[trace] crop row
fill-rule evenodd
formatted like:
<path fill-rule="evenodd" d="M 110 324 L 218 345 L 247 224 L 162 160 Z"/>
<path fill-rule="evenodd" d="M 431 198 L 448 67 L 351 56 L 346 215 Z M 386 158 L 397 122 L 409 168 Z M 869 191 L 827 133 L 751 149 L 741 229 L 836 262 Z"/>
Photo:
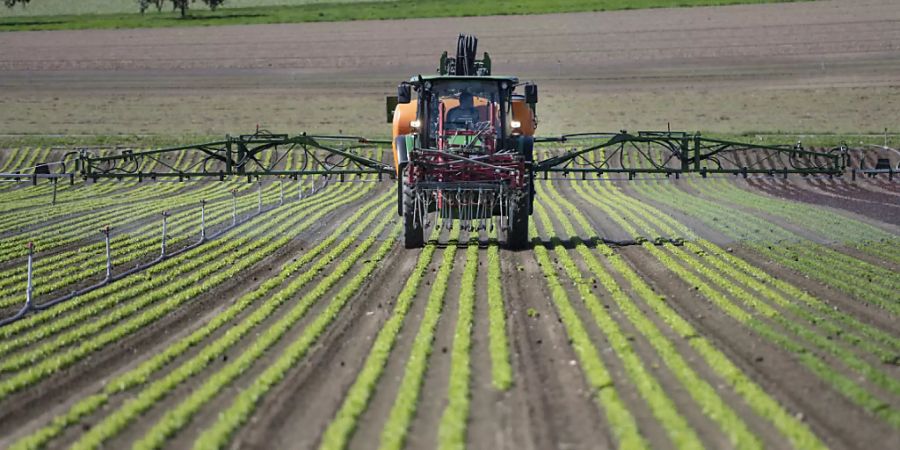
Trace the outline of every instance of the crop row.
<path fill-rule="evenodd" d="M 703 258 L 710 270 L 716 270 L 756 292 L 760 299 L 766 299 L 778 307 L 795 315 L 800 321 L 822 329 L 826 334 L 871 353 L 884 362 L 891 362 L 897 359 L 900 341 L 873 327 L 862 323 L 847 314 L 838 311 L 788 283 L 782 281 L 773 286 L 772 278 L 739 258 L 730 255 L 724 250 L 706 241 L 703 248 L 687 240 L 684 247 L 698 256 L 708 256 L 706 252 L 712 252 L 714 256 Z M 592 197 L 594 202 L 607 210 L 611 217 L 618 220 L 624 225 L 631 226 L 635 224 L 646 230 L 652 229 L 650 224 L 671 233 L 671 229 L 662 222 L 664 218 L 671 220 L 668 216 L 657 210 L 641 209 L 647 207 L 635 205 L 634 199 L 624 197 L 617 189 L 609 188 L 599 192 L 584 194 Z M 780 314 L 762 302 L 766 315 L 771 316 Z M 679 255 L 685 253 L 673 246 L 667 246 Z M 793 294 L 792 298 L 785 297 L 781 292 Z M 696 237 L 691 233 L 684 236 Z"/>
<path fill-rule="evenodd" d="M 172 270 L 192 270 L 209 261 L 214 261 L 241 248 L 250 238 L 244 234 L 251 232 L 263 233 L 277 222 L 265 222 L 265 226 L 259 226 L 256 221 L 250 221 L 231 231 L 228 236 L 241 236 L 224 246 L 211 246 L 205 245 L 177 257 L 162 262 L 139 275 L 126 278 L 106 287 L 55 306 L 46 313 L 33 315 L 0 329 L 0 336 L 7 339 L 24 331 L 38 332 L 40 336 L 48 336 L 46 327 L 38 327 L 39 324 L 52 320 L 58 324 L 60 316 L 68 312 L 77 310 L 81 320 L 102 311 L 106 311 L 118 304 L 109 298 L 95 305 L 90 305 L 94 300 L 101 299 L 104 295 L 137 286 L 136 293 L 165 284 L 166 280 L 156 275 L 163 275 Z M 345 188 L 340 188 L 320 198 L 312 199 L 292 205 L 288 208 L 302 208 L 306 206 L 313 205 L 326 209 L 340 199 Z M 304 226 L 314 225 L 314 221 L 308 220 Z M 50 325 L 58 331 L 60 325 Z M 275 230 L 280 232 L 284 227 Z"/>
<path fill-rule="evenodd" d="M 664 245 L 667 250 L 691 270 L 684 268 L 668 255 L 652 245 L 646 243 L 645 248 L 671 270 L 722 309 L 728 315 L 784 349 L 795 354 L 814 372 L 854 402 L 892 423 L 896 421 L 896 413 L 873 394 L 868 392 L 836 369 L 830 367 L 811 355 L 806 346 L 831 354 L 845 365 L 860 373 L 877 385 L 891 392 L 898 393 L 900 388 L 896 381 L 879 369 L 822 335 L 810 330 L 785 316 L 757 296 L 722 275 L 732 278 L 749 288 L 762 293 L 763 297 L 795 313 L 799 313 L 811 324 L 818 324 L 821 319 L 804 316 L 804 312 L 754 278 L 739 272 L 730 265 L 724 264 L 705 265 L 692 255 L 670 244 Z M 726 292 L 757 315 L 772 320 L 787 332 L 788 336 L 756 318 L 723 295 L 721 291 Z M 640 223 L 641 219 L 631 215 L 628 220 L 633 223 Z M 616 196 L 605 195 L 595 197 L 594 202 L 601 198 L 610 199 Z M 625 208 L 619 203 L 619 214 Z M 710 281 L 705 283 L 698 274 Z M 614 218 L 617 212 L 609 210 Z"/>
<path fill-rule="evenodd" d="M 629 379 L 651 411 L 653 415 L 662 426 L 671 442 L 678 448 L 698 449 L 703 447 L 699 438 L 683 416 L 679 414 L 673 401 L 655 377 L 650 374 L 626 336 L 617 323 L 604 308 L 602 303 L 592 290 L 590 282 L 582 277 L 578 266 L 563 246 L 559 237 L 550 233 L 552 226 L 550 219 L 542 204 L 538 204 L 535 210 L 538 220 L 538 224 L 542 224 L 546 234 L 551 234 L 549 249 L 553 250 L 555 256 L 564 273 L 572 281 L 588 312 L 610 345 L 616 356 L 621 362 Z M 570 227 L 566 230 L 576 249 L 587 248 Z M 751 434 L 749 439 L 742 440 L 748 448 L 758 448 Z M 592 273 L 602 279 L 604 274 Z M 610 291 L 614 296 L 617 291 Z M 559 207 L 553 203 L 551 207 Z"/>
<path fill-rule="evenodd" d="M 7 340 L 1 347 L 3 355 L 8 352 L 7 347 L 15 348 L 38 340 L 45 339 L 73 325 L 81 325 L 84 320 L 100 313 L 109 313 L 115 306 L 123 304 L 132 297 L 138 296 L 140 301 L 128 305 L 123 309 L 117 309 L 103 318 L 104 323 L 110 323 L 155 301 L 159 297 L 141 295 L 155 288 L 164 287 L 170 278 L 176 278 L 170 272 L 185 272 L 199 269 L 199 277 L 214 273 L 215 268 L 235 260 L 259 245 L 255 244 L 249 247 L 243 244 L 249 241 L 249 236 L 243 236 L 231 245 L 210 247 L 205 245 L 172 259 L 164 261 L 142 273 L 118 281 L 108 286 L 75 298 L 53 308 L 47 313 L 33 315 L 0 330 Z M 311 201 L 305 204 L 315 205 L 326 209 L 313 215 L 300 226 L 304 228 L 315 225 L 315 219 L 323 216 L 331 205 L 344 203 L 336 201 L 341 193 L 335 192 L 331 198 L 326 197 L 320 198 L 321 202 Z M 263 233 L 271 231 L 276 221 L 264 226 L 252 228 L 249 224 L 239 227 L 237 231 Z M 176 287 L 190 285 L 180 281 L 173 281 Z M 281 234 L 285 231 L 285 226 L 274 229 Z M 15 336 L 21 331 L 27 332 L 24 336 Z M 114 294 L 111 298 L 106 294 Z M 72 310 L 71 314 L 63 315 Z M 97 303 L 90 303 L 102 299 Z M 40 326 L 43 322 L 50 322 Z"/>
<path fill-rule="evenodd" d="M 448 244 L 442 255 L 442 262 L 428 296 L 425 311 L 414 339 L 411 352 L 406 364 L 397 395 L 389 413 L 382 433 L 379 448 L 383 450 L 398 450 L 403 447 L 411 422 L 414 417 L 426 371 L 429 357 L 432 351 L 435 333 L 442 309 L 450 275 L 453 269 L 459 235 L 458 225 L 451 232 Z"/>
<path fill-rule="evenodd" d="M 697 374 L 680 354 L 677 348 L 624 292 L 602 265 L 593 252 L 579 239 L 575 238 L 576 249 L 594 277 L 598 278 L 628 319 L 655 349 L 658 355 L 706 415 L 718 424 L 723 433 L 739 448 L 757 448 L 762 445 L 736 413 L 719 396 L 714 388 Z M 757 413 L 768 419 L 796 446 L 806 448 L 823 448 L 822 444 L 800 423 L 794 419 L 729 361 L 721 352 L 717 350 L 666 304 L 665 298 L 654 293 L 652 288 L 612 250 L 594 238 L 597 246 L 607 263 L 629 283 L 633 292 L 679 335 L 689 339 L 690 344 L 722 378 L 729 381 L 732 386 Z M 568 218 L 573 217 L 585 232 L 592 233 L 592 228 L 580 213 L 548 183 L 548 188 L 552 198 L 561 205 L 549 204 L 569 235 L 578 235 Z M 579 275 L 573 264 L 570 275 L 578 286 Z M 582 297 L 593 295 L 588 288 L 579 288 Z M 538 213 L 546 224 L 549 219 L 541 207 Z M 562 261 L 565 250 L 558 246 L 556 252 Z M 652 248 L 654 244 L 647 242 L 643 246 Z M 681 446 L 690 445 L 682 441 Z"/>
<path fill-rule="evenodd" d="M 382 243 L 370 260 L 353 279 L 348 280 L 327 306 L 304 331 L 299 338 L 292 342 L 282 355 L 259 376 L 254 381 L 247 389 L 243 390 L 227 409 L 220 414 L 216 422 L 199 436 L 193 447 L 200 449 L 223 448 L 236 428 L 245 422 L 255 409 L 257 401 L 282 379 L 287 372 L 299 361 L 338 315 L 351 297 L 358 291 L 364 282 L 376 269 L 377 265 L 392 248 L 401 230 L 398 224 L 393 227 L 389 238 Z M 368 238 L 367 243 L 374 243 L 375 237 Z M 340 265 L 353 264 L 345 259 Z M 154 436 L 148 433 L 149 438 Z"/>
<path fill-rule="evenodd" d="M 846 217 L 839 214 L 824 214 L 821 208 L 762 195 L 740 188 L 724 180 L 711 180 L 700 183 L 690 183 L 693 187 L 709 198 L 747 207 L 770 214 L 776 215 L 790 223 L 804 227 L 834 242 L 839 242 L 889 261 L 900 262 L 900 254 L 897 250 L 898 239 L 893 235 L 864 222 Z"/>
<path fill-rule="evenodd" d="M 684 248 L 700 256 L 708 256 L 706 260 L 720 270 L 726 272 L 734 279 L 746 282 L 751 278 L 760 282 L 756 284 L 751 284 L 756 291 L 766 297 L 774 300 L 807 323 L 822 326 L 825 332 L 880 357 L 885 362 L 894 361 L 900 352 L 900 339 L 874 326 L 861 322 L 853 316 L 838 310 L 794 285 L 777 278 L 733 255 L 724 249 L 708 241 L 697 236 L 688 228 L 652 206 L 623 195 L 617 188 L 597 190 L 594 199 L 601 203 L 607 202 L 617 210 L 618 215 L 623 216 L 625 224 L 642 223 L 644 229 L 649 229 L 651 224 L 671 236 L 678 234 L 682 236 Z M 782 293 L 799 304 L 784 301 L 779 293 Z M 580 186 L 576 184 L 576 191 L 582 192 Z M 801 306 L 807 308 L 810 312 L 802 310 Z"/>
<path fill-rule="evenodd" d="M 367 358 L 354 383 L 348 391 L 340 408 L 322 436 L 319 448 L 336 449 L 346 448 L 359 418 L 371 400 L 419 286 L 436 249 L 436 243 L 432 240 L 425 248 L 399 296 L 393 313 L 379 332 Z M 472 235 L 466 248 L 466 260 L 461 282 L 458 317 L 455 325 L 446 405 L 438 426 L 438 446 L 442 448 L 465 448 L 470 402 L 471 364 L 470 355 L 479 253 L 479 244 L 477 236 Z M 441 265 L 429 294 L 420 328 L 413 341 L 413 345 L 398 392 L 382 433 L 380 448 L 399 448 L 403 445 L 417 406 L 437 323 L 440 317 L 449 278 L 452 272 L 459 230 L 454 230 L 450 236 L 450 243 L 443 253 Z M 492 370 L 492 384 L 499 390 L 508 389 L 512 382 L 512 377 L 507 345 L 505 318 L 501 288 L 499 248 L 496 240 L 492 234 L 488 244 L 488 305 L 489 335 Z"/>
<path fill-rule="evenodd" d="M 97 229 L 105 225 L 116 227 L 127 227 L 133 223 L 139 223 L 153 217 L 163 211 L 175 211 L 196 205 L 201 199 L 213 200 L 225 198 L 227 191 L 222 190 L 217 194 L 211 185 L 195 192 L 147 201 L 141 201 L 137 198 L 124 199 L 112 208 L 56 222 L 50 222 L 45 226 L 0 240 L 0 261 L 6 261 L 21 255 L 21 247 L 26 242 L 35 240 L 42 251 L 64 246 L 71 243 L 80 241 L 95 234 Z M 68 206 L 82 211 L 80 206 Z M 194 208 L 190 208 L 192 214 Z M 41 238 L 36 240 L 35 236 Z"/>
<path fill-rule="evenodd" d="M 278 306 L 292 299 L 329 264 L 355 243 L 388 204 L 383 196 L 366 219 L 359 221 L 354 229 L 344 240 L 317 263 L 275 294 L 274 300 L 261 307 L 237 325 L 231 327 L 227 333 L 206 347 L 198 354 L 172 370 L 165 376 L 148 385 L 133 399 L 126 402 L 117 412 L 109 415 L 75 444 L 75 448 L 96 448 L 104 441 L 117 433 L 191 376 L 198 373 L 235 344 L 275 311 Z M 194 390 L 174 408 L 168 410 L 135 445 L 136 448 L 156 448 L 162 445 L 166 439 L 187 424 L 195 412 L 238 376 L 245 372 L 295 324 L 304 316 L 308 310 L 348 273 L 360 257 L 370 248 L 389 220 L 389 215 L 376 224 L 370 237 L 363 241 L 351 252 L 341 258 L 339 263 L 315 286 L 308 290 L 303 290 L 303 296 L 270 327 L 258 335 L 245 351 L 211 374 L 201 386 Z M 249 295 L 259 299 L 286 280 L 285 276 L 273 280 Z M 288 275 L 298 270 L 299 266 L 293 265 L 283 274 Z M 348 281 L 348 287 L 356 282 L 358 276 Z"/>
<path fill-rule="evenodd" d="M 48 182 L 34 187 L 29 185 L 12 192 L 4 192 L 5 204 L 5 211 L 16 210 L 27 210 L 28 214 L 9 215 L 0 220 L 0 229 L 7 230 L 51 222 L 53 219 L 81 214 L 87 211 L 95 211 L 105 208 L 125 205 L 129 206 L 139 202 L 157 199 L 165 199 L 181 191 L 193 190 L 194 185 L 190 183 L 140 183 L 135 180 L 127 181 L 119 181 L 109 180 L 93 184 L 78 179 L 73 187 L 66 183 L 58 184 L 57 204 L 37 209 L 33 208 L 34 202 L 42 202 L 52 188 Z M 156 162 L 148 164 L 146 160 L 141 168 L 152 169 Z M 201 189 L 209 190 L 210 186 Z"/>
<path fill-rule="evenodd" d="M 599 351 L 593 342 L 570 301 L 567 292 L 560 281 L 550 257 L 549 249 L 540 241 L 535 221 L 529 221 L 529 232 L 535 245 L 534 254 L 549 287 L 551 300 L 557 311 L 586 380 L 604 413 L 613 437 L 619 448 L 640 449 L 649 447 L 647 443 L 641 435 L 634 416 L 622 400 L 615 387 L 614 380 L 599 356 Z"/>
<path fill-rule="evenodd" d="M 709 201 L 676 189 L 670 189 L 656 199 L 671 202 L 677 197 L 676 202 L 704 212 L 701 219 L 726 234 L 745 241 L 757 251 L 768 256 L 782 264 L 833 286 L 861 299 L 880 306 L 896 314 L 900 313 L 900 298 L 896 293 L 900 286 L 900 275 L 826 246 L 817 244 L 759 217 L 731 208 L 725 209 L 719 208 L 717 203 Z M 759 196 L 754 203 L 759 207 L 767 210 L 778 209 L 783 217 L 789 218 L 799 214 L 803 216 L 802 227 L 821 231 L 831 222 L 830 237 L 887 260 L 895 260 L 898 256 L 891 243 L 897 239 L 871 226 L 851 219 L 822 214 L 815 209 L 797 202 L 790 202 Z M 688 178 L 687 183 L 712 198 L 719 198 L 723 189 L 704 183 L 695 183 L 693 178 Z M 853 241 L 854 237 L 880 241 L 881 245 L 856 245 Z M 734 202 L 753 202 L 747 192 L 738 190 Z M 760 240 L 771 241 L 769 245 L 758 244 Z M 843 225 L 834 230 L 834 222 Z"/>
<path fill-rule="evenodd" d="M 655 349 L 657 354 L 707 415 L 716 422 L 737 448 L 760 448 L 761 444 L 734 411 L 726 405 L 712 386 L 701 378 L 680 355 L 677 349 L 634 304 L 581 239 L 574 237 L 575 248 L 590 270 L 592 276 L 598 278 L 603 286 L 632 323 Z M 615 326 L 615 322 L 601 306 L 599 299 L 593 294 L 565 249 L 558 246 L 555 250 L 568 275 L 575 283 L 581 295 L 599 324 L 604 323 L 605 334 L 621 355 L 622 360 L 634 367 L 628 373 L 667 431 L 672 442 L 679 448 L 702 448 L 702 443 L 654 379 L 645 372 L 623 333 Z M 561 208 L 565 208 L 572 217 L 583 220 L 568 201 L 557 192 L 551 183 L 547 183 L 550 194 L 558 201 L 548 204 L 569 236 L 578 236 L 577 232 Z M 549 223 L 549 218 L 543 208 L 539 207 L 537 211 L 543 223 Z M 581 227 L 588 232 L 592 231 L 585 221 Z M 607 247 L 607 259 L 615 257 Z M 623 266 L 619 265 L 620 273 L 629 272 L 621 270 Z M 633 281 L 636 277 L 627 277 Z"/>
<path fill-rule="evenodd" d="M 212 252 L 207 251 L 209 246 L 203 246 L 153 267 L 141 275 L 129 277 L 61 305 L 69 308 L 55 308 L 36 317 L 57 318 L 42 327 L 46 330 L 39 336 L 48 336 L 55 329 L 69 327 L 68 321 L 83 320 L 81 316 L 92 316 L 101 312 L 108 313 L 100 319 L 89 322 L 60 336 L 53 342 L 44 345 L 54 347 L 71 343 L 78 345 L 52 358 L 45 351 L 37 350 L 30 352 L 35 360 L 44 360 L 28 369 L 0 382 L 0 397 L 32 384 L 57 370 L 161 317 L 187 301 L 227 280 L 285 244 L 291 238 L 282 234 L 292 230 L 302 220 L 287 209 L 274 217 L 268 217 L 274 224 L 286 219 L 286 223 L 280 224 L 275 231 L 281 238 L 265 241 L 246 234 L 240 238 L 225 241 Z M 110 312 L 109 307 L 128 301 L 136 297 L 137 301 Z M 138 314 L 124 323 L 111 328 L 106 326 L 133 314 Z M 57 317 L 61 310 L 74 308 L 83 304 L 73 314 Z M 348 196 L 342 204 L 355 200 L 359 196 Z M 82 339 L 99 331 L 103 332 L 88 340 Z M 263 231 L 257 220 L 247 225 L 255 225 Z M 306 220 L 306 224 L 314 224 L 314 220 Z M 89 302 L 102 298 L 100 302 Z M 149 287 L 157 288 L 150 292 Z"/>
<path fill-rule="evenodd" d="M 39 162 L 55 162 L 62 159 L 65 151 L 58 151 L 54 154 L 49 148 L 43 149 L 24 149 L 23 151 L 31 155 L 32 163 L 25 167 L 32 167 Z M 36 197 L 40 194 L 49 192 L 52 188 L 52 183 L 44 182 L 35 187 L 30 187 L 27 189 L 16 189 L 10 194 L 32 197 Z M 84 184 L 82 179 L 76 178 L 75 182 L 72 186 L 67 182 L 58 184 L 58 191 L 61 193 L 78 186 Z M 145 160 L 138 169 L 143 170 L 148 170 L 156 165 L 155 161 Z M 100 152 L 103 155 L 108 155 L 110 152 L 105 150 Z M 104 191 L 108 188 L 103 187 Z"/>
<path fill-rule="evenodd" d="M 436 241 L 427 244 L 419 256 L 416 265 L 398 296 L 392 314 L 379 331 L 364 363 L 335 416 L 324 432 L 320 446 L 325 449 L 345 449 L 352 433 L 356 428 L 359 417 L 365 410 L 374 393 L 402 327 L 423 278 L 437 248 Z"/>
<path fill-rule="evenodd" d="M 19 148 L 14 149 L 7 159 L 0 172 L 6 172 L 21 171 L 22 169 L 34 167 L 40 162 L 44 162 L 51 149 L 49 148 L 43 148 L 33 149 L 27 148 L 23 149 Z"/>
<path fill-rule="evenodd" d="M 146 389 L 124 410 L 112 415 L 99 425 L 93 433 L 97 437 L 87 439 L 101 440 L 116 433 L 132 419 L 134 414 L 152 405 L 146 400 L 160 397 L 169 391 L 163 387 L 176 385 L 187 377 L 200 370 L 236 343 L 254 327 L 273 314 L 275 310 L 322 271 L 327 265 L 350 247 L 374 216 L 357 223 L 377 205 L 384 203 L 383 197 L 364 204 L 359 210 L 319 244 L 283 268 L 280 273 L 268 279 L 256 289 L 238 299 L 204 326 L 169 346 L 134 369 L 119 376 L 109 382 L 101 393 L 84 398 L 66 413 L 56 418 L 47 426 L 16 444 L 20 448 L 28 448 L 45 443 L 85 416 L 95 411 L 117 393 L 143 386 L 148 383 L 152 375 L 226 325 L 230 325 L 237 316 L 252 307 L 318 257 L 318 261 L 308 267 L 282 291 L 271 297 L 238 325 L 229 327 L 229 332 L 205 347 L 182 369 L 175 370 Z M 301 225 L 290 228 L 296 233 L 301 232 L 320 217 L 312 216 Z M 344 236 L 353 224 L 356 229 L 334 246 L 338 239 Z M 341 202 L 330 207 L 323 206 L 323 210 L 331 210 L 345 203 Z"/>
<path fill-rule="evenodd" d="M 509 346 L 507 337 L 506 316 L 502 287 L 503 281 L 501 274 L 499 246 L 496 239 L 492 238 L 489 242 L 487 251 L 488 267 L 488 284 L 487 288 L 489 333 L 489 349 L 492 371 L 492 385 L 499 390 L 508 390 L 513 383 L 512 370 L 510 363 Z"/>
<path fill-rule="evenodd" d="M 662 190 L 660 186 L 638 182 L 634 185 L 641 194 L 679 210 L 686 210 L 705 223 L 731 237 L 742 241 L 745 245 L 785 266 L 839 289 L 855 297 L 900 315 L 900 301 L 897 301 L 896 291 L 888 286 L 897 284 L 900 275 L 838 252 L 827 247 L 809 242 L 782 228 L 749 214 L 722 207 L 715 203 L 700 199 L 676 189 Z"/>
<path fill-rule="evenodd" d="M 36 296 L 58 290 L 94 275 L 101 271 L 105 264 L 104 243 L 100 242 L 45 257 L 39 257 L 34 269 L 34 278 L 41 282 L 35 286 L 34 292 Z M 111 240 L 113 264 L 120 266 L 158 254 L 161 239 L 158 223 L 152 223 L 130 232 L 116 236 Z M 180 212 L 169 218 L 167 244 L 168 248 L 177 248 L 180 244 L 197 239 L 196 231 L 199 213 L 193 210 Z M 24 289 L 25 275 L 19 266 L 0 273 L 7 278 L 0 283 L 0 306 L 6 306 L 17 302 Z M 218 202 L 207 207 L 207 230 L 212 230 L 215 226 L 231 223 L 231 202 Z M 256 205 L 241 202 L 241 206 L 235 211 L 241 215 L 256 209 Z M 270 189 L 263 201 L 268 202 L 277 194 Z"/>
<path fill-rule="evenodd" d="M 122 291 L 118 283 L 112 285 L 107 291 L 133 295 L 137 300 L 112 311 L 99 309 L 107 314 L 92 322 L 84 323 L 84 319 L 95 314 L 99 308 L 78 309 L 75 313 L 55 320 L 49 325 L 5 341 L 0 347 L 0 355 L 5 355 L 14 350 L 42 339 L 43 344 L 26 352 L 9 357 L 0 362 L 0 373 L 16 370 L 52 355 L 54 351 L 80 341 L 120 321 L 165 297 L 159 293 L 145 293 L 148 287 L 157 286 L 169 279 L 176 278 L 170 273 L 166 273 L 166 278 L 158 278 L 156 284 L 147 283 Z M 204 265 L 205 262 L 216 261 L 215 257 L 224 253 L 228 249 L 219 250 L 200 254 L 202 259 L 195 258 L 178 266 L 178 270 L 182 273 L 197 268 L 197 272 L 189 277 L 195 281 L 215 273 L 216 268 L 221 268 L 221 262 Z M 169 290 L 189 287 L 190 283 L 186 280 L 177 280 L 163 286 Z M 251 249 L 243 248 L 231 257 L 239 257 L 239 253 L 245 254 Z M 62 333 L 66 328 L 77 325 L 77 329 Z M 115 303 L 124 302 L 125 298 L 120 296 Z M 133 280 L 140 280 L 140 275 L 133 275 Z M 307 222 L 302 228 L 308 227 L 312 222 Z M 58 335 L 51 341 L 47 341 L 54 335 Z M 92 296 L 93 292 L 81 297 Z M 103 294 L 95 296 L 100 298 Z"/>
<path fill-rule="evenodd" d="M 7 214 L 0 225 L 10 236 L 3 239 L 4 261 L 10 257 L 5 254 L 11 246 L 18 245 L 21 241 L 35 235 L 48 235 L 56 237 L 62 237 L 85 230 L 91 230 L 111 219 L 123 222 L 133 220 L 133 215 L 142 213 L 146 214 L 150 211 L 157 212 L 167 207 L 164 202 L 173 200 L 172 196 L 183 187 L 176 184 L 159 187 L 156 191 L 142 195 L 134 190 L 127 190 L 133 195 L 121 198 L 105 198 L 108 194 L 93 191 L 93 187 L 85 189 L 92 191 L 91 195 L 102 199 L 47 206 L 38 209 L 34 208 L 36 200 L 26 199 L 19 202 L 27 213 L 23 214 Z M 162 205 L 147 210 L 140 207 L 147 203 Z M 208 186 L 205 190 L 211 192 Z"/>
<path fill-rule="evenodd" d="M 451 353 L 451 363 L 447 396 L 447 402 L 438 427 L 438 447 L 445 450 L 454 449 L 464 449 L 466 445 L 466 431 L 470 408 L 471 360 L 470 354 L 477 281 L 479 248 L 477 236 L 472 236 L 468 244 L 464 269 L 462 276 L 459 295 L 458 314 Z"/>
<path fill-rule="evenodd" d="M 0 165 L 0 173 L 8 171 L 15 167 L 14 161 L 18 160 L 21 152 L 22 154 L 22 149 L 17 147 L 12 149 L 7 150 L 7 154 L 2 165 Z"/>

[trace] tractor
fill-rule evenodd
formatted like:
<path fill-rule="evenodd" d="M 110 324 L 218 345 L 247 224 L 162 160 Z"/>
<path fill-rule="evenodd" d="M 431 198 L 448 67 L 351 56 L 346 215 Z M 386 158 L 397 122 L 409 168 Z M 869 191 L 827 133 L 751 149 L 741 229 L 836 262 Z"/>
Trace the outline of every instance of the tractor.
<path fill-rule="evenodd" d="M 433 222 L 436 227 L 452 227 L 455 220 L 471 232 L 493 229 L 496 223 L 502 239 L 510 249 L 524 248 L 528 240 L 528 220 L 533 208 L 534 189 L 532 165 L 538 96 L 537 86 L 514 77 L 492 75 L 490 57 L 486 52 L 482 59 L 476 59 L 477 38 L 460 35 L 455 58 L 443 53 L 437 75 L 416 76 L 398 86 L 397 96 L 387 100 L 392 126 L 392 146 L 397 184 L 397 213 L 403 217 L 406 249 L 424 246 L 426 230 Z"/>

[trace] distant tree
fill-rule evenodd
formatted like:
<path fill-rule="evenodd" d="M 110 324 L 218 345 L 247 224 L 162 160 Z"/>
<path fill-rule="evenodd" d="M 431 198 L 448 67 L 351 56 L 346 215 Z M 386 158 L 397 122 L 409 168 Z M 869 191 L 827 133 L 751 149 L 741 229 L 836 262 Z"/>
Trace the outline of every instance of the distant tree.
<path fill-rule="evenodd" d="M 139 5 L 141 14 L 142 14 L 152 5 L 156 6 L 157 10 L 161 12 L 165 0 L 138 0 Z"/>
<path fill-rule="evenodd" d="M 196 0 L 171 0 L 173 5 L 173 10 L 180 10 L 181 17 L 185 17 L 187 12 L 189 2 L 190 3 L 196 3 Z M 212 11 L 216 11 L 217 7 L 224 3 L 225 0 L 202 0 Z"/>
<path fill-rule="evenodd" d="M 197 0 L 170 0 L 173 6 L 173 10 L 180 10 L 181 16 L 185 18 L 190 3 L 196 3 Z M 161 11 L 162 7 L 166 0 L 137 0 L 142 15 L 151 5 L 156 7 L 158 11 Z M 213 12 L 226 1 L 224 0 L 202 0 Z M 6 6 L 11 8 L 17 4 L 26 4 L 30 2 L 30 0 L 3 0 L 3 2 Z"/>
<path fill-rule="evenodd" d="M 30 0 L 3 0 L 5 5 L 8 7 L 12 8 L 14 6 L 18 3 L 23 4 L 23 5 L 29 3 Z"/>

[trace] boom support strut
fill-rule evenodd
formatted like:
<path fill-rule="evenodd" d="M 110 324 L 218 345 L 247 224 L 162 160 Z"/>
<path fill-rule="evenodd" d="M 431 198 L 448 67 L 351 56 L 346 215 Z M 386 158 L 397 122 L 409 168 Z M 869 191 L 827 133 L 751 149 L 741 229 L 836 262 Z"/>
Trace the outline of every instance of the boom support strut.
<path fill-rule="evenodd" d="M 560 152 L 546 159 L 536 162 L 533 167 L 534 172 L 591 173 L 627 173 L 631 177 L 638 173 L 678 174 L 696 172 L 702 175 L 719 173 L 736 174 L 818 174 L 841 175 L 846 167 L 847 148 L 843 145 L 824 152 L 806 149 L 800 144 L 791 146 L 755 144 L 706 138 L 698 134 L 666 131 L 662 132 L 647 131 L 630 134 L 623 131 L 618 133 L 580 133 L 552 138 L 536 139 L 536 142 L 585 143 L 582 147 Z M 603 149 L 603 158 L 591 160 L 587 155 Z"/>
<path fill-rule="evenodd" d="M 78 170 L 85 179 L 114 178 L 118 179 L 131 178 L 143 179 L 174 178 L 181 180 L 197 177 L 218 177 L 223 180 L 230 176 L 246 176 L 250 178 L 268 176 L 338 175 L 338 176 L 372 174 L 393 174 L 393 168 L 373 156 L 379 149 L 376 145 L 390 142 L 372 141 L 358 137 L 273 134 L 259 131 L 253 135 L 227 136 L 224 140 L 198 144 L 142 151 L 123 151 L 120 155 L 96 156 L 83 149 L 77 156 Z M 188 162 L 186 167 L 176 167 L 171 164 L 172 155 L 180 152 L 186 152 L 184 160 Z M 155 162 L 153 170 L 145 171 L 140 168 L 148 166 L 147 162 Z"/>

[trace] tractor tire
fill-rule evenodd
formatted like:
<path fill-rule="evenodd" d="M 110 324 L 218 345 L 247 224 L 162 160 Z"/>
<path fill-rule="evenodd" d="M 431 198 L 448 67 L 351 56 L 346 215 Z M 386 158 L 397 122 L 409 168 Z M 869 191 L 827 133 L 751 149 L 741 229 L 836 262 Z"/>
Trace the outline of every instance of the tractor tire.
<path fill-rule="evenodd" d="M 528 245 L 529 204 L 526 198 L 521 199 L 513 202 L 511 206 L 513 217 L 510 227 L 506 232 L 506 247 L 511 250 L 519 250 L 526 249 Z"/>
<path fill-rule="evenodd" d="M 402 186 L 404 233 L 405 249 L 423 248 L 425 243 L 423 224 L 419 221 L 415 220 L 414 214 L 415 198 L 411 186 L 404 182 Z"/>

